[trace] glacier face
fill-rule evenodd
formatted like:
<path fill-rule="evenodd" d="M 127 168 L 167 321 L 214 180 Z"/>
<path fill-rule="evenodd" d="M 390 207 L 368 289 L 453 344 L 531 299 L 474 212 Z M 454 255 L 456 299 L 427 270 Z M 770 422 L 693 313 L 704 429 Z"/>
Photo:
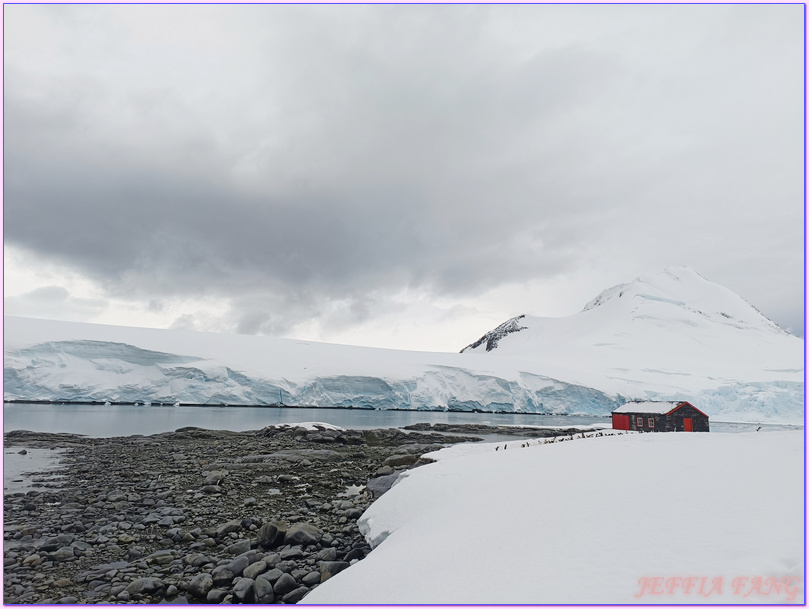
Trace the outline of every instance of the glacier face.
<path fill-rule="evenodd" d="M 624 400 L 593 389 L 523 372 L 514 380 L 448 366 L 428 366 L 418 375 L 400 379 L 358 375 L 326 375 L 295 382 L 284 379 L 255 378 L 198 357 L 168 354 L 117 343 L 98 341 L 53 341 L 7 352 L 4 370 L 4 396 L 6 400 L 87 401 L 260 405 L 280 404 L 299 406 L 463 411 L 589 414 L 606 415 Z"/>
<path fill-rule="evenodd" d="M 514 317 L 459 353 L 427 353 L 346 346 L 265 337 L 119 327 L 5 317 L 4 399 L 8 400 L 144 402 L 249 405 L 281 404 L 293 406 L 554 413 L 605 415 L 628 400 L 688 400 L 717 420 L 802 423 L 804 418 L 803 341 L 784 332 L 738 296 L 686 269 L 669 269 L 663 273 L 611 288 L 589 303 L 582 312 L 564 318 Z"/>

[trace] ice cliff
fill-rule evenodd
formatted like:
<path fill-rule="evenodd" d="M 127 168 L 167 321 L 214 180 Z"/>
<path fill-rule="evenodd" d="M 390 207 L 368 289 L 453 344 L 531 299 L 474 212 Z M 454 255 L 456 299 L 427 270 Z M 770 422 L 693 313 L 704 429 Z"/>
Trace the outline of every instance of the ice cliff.
<path fill-rule="evenodd" d="M 273 404 L 363 408 L 606 414 L 628 399 L 687 399 L 718 420 L 803 423 L 804 401 L 803 359 L 804 341 L 788 334 L 731 291 L 706 280 L 689 269 L 675 268 L 606 290 L 577 314 L 562 318 L 544 318 L 522 315 L 505 322 L 459 353 L 433 353 L 377 349 L 263 337 L 121 327 L 5 317 L 4 399 L 11 400 L 90 401 L 216 404 Z"/>

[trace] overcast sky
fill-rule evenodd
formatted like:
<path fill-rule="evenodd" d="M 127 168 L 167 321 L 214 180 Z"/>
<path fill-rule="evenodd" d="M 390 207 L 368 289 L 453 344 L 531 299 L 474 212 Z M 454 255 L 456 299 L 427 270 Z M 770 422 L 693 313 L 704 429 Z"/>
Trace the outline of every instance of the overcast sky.
<path fill-rule="evenodd" d="M 6 314 L 118 324 L 251 333 L 397 348 L 457 351 L 509 317 L 523 313 L 558 316 L 575 313 L 605 288 L 674 265 L 685 265 L 740 294 L 781 326 L 803 337 L 804 281 L 803 5 L 598 5 L 420 6 L 4 5 L 4 298 Z"/>

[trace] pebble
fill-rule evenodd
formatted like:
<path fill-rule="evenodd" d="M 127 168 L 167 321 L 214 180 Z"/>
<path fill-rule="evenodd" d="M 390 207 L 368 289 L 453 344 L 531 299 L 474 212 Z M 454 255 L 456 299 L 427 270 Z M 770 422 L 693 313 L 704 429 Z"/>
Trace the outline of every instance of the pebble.
<path fill-rule="evenodd" d="M 470 439 L 431 433 L 406 433 L 395 429 L 334 431 L 276 427 L 250 432 L 213 431 L 190 427 L 151 436 L 100 438 L 39 432 L 13 431 L 5 435 L 6 447 L 63 449 L 63 470 L 34 475 L 34 489 L 26 493 L 10 493 L 4 496 L 4 602 L 14 604 L 257 602 L 262 604 L 298 602 L 309 590 L 370 551 L 355 522 L 373 499 L 372 493 L 340 498 L 347 488 L 362 488 L 394 463 L 415 463 L 419 456 L 443 444 Z M 401 446 L 416 447 L 415 452 L 400 453 Z"/>

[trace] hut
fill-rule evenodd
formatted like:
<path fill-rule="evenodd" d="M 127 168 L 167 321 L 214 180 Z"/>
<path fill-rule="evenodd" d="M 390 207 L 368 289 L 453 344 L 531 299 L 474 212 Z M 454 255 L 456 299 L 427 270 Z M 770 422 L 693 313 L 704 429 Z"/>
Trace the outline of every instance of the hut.
<path fill-rule="evenodd" d="M 653 432 L 709 432 L 709 417 L 687 401 L 641 401 L 639 402 L 628 402 L 612 412 L 612 425 L 613 429 Z"/>

